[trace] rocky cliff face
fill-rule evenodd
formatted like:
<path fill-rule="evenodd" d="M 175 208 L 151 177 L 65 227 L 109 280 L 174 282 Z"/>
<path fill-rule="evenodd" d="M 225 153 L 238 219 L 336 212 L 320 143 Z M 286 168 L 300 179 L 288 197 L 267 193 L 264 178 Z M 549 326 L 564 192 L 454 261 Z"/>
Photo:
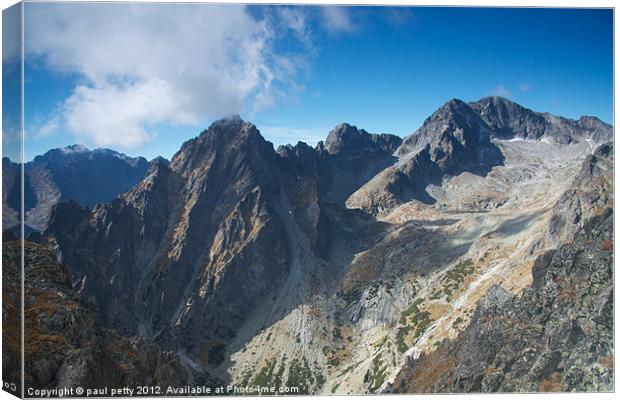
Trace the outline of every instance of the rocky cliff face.
<path fill-rule="evenodd" d="M 54 253 L 45 247 L 25 241 L 25 335 L 24 339 L 25 373 L 25 387 L 44 389 L 71 387 L 95 388 L 120 386 L 167 385 L 179 386 L 189 381 L 195 372 L 182 366 L 180 359 L 174 354 L 161 351 L 156 345 L 137 338 L 122 337 L 99 326 L 97 322 L 98 314 L 95 306 L 85 303 L 71 289 L 68 277 L 63 267 L 57 263 Z M 13 325 L 4 326 L 16 339 L 4 341 L 3 362 L 3 377 L 7 378 L 21 370 L 19 354 L 20 344 L 19 334 L 21 299 L 14 291 L 20 286 L 20 241 L 3 242 L 3 278 L 4 290 L 3 305 L 5 321 L 14 321 Z"/>
<path fill-rule="evenodd" d="M 295 146 L 280 146 L 278 152 L 299 175 L 312 176 L 317 180 L 319 193 L 322 202 L 341 203 L 369 179 L 380 171 L 394 163 L 396 159 L 392 154 L 401 143 L 402 139 L 394 135 L 386 134 L 371 134 L 363 130 L 345 123 L 339 125 L 330 131 L 325 141 L 319 142 L 315 150 L 303 143 L 299 143 Z"/>
<path fill-rule="evenodd" d="M 576 233 L 580 231 L 593 215 L 600 215 L 609 209 L 613 209 L 614 194 L 613 187 L 613 162 L 614 152 L 612 143 L 608 142 L 601 145 L 591 154 L 586 157 L 568 191 L 564 193 L 554 208 L 554 213 L 549 226 L 548 239 L 559 241 L 570 241 Z"/>
<path fill-rule="evenodd" d="M 101 323 L 124 335 L 139 335 L 228 383 L 296 386 L 309 393 L 374 393 L 388 390 L 529 390 L 558 372 L 565 383 L 578 373 L 597 374 L 601 363 L 592 354 L 608 355 L 607 322 L 580 321 L 580 328 L 603 345 L 584 354 L 589 339 L 583 335 L 551 345 L 542 343 L 539 334 L 562 336 L 568 321 L 554 311 L 557 307 L 581 321 L 580 312 L 608 313 L 600 301 L 613 286 L 608 273 L 610 233 L 604 227 L 613 207 L 613 152 L 611 128 L 589 117 L 575 122 L 527 110 L 503 99 L 492 98 L 469 104 L 452 99 L 426 120 L 417 133 L 403 141 L 391 135 L 373 135 L 346 123 L 337 127 L 314 149 L 302 143 L 273 149 L 252 124 L 235 117 L 220 120 L 183 146 L 170 162 L 153 161 L 144 179 L 129 191 L 91 210 L 70 202 L 56 205 L 44 239 L 57 244 L 58 256 L 66 266 L 75 292 L 98 305 Z M 491 332 L 510 331 L 513 318 L 532 322 L 528 336 L 504 353 L 498 346 L 513 346 L 504 336 L 483 349 L 477 340 L 491 340 L 480 326 L 492 298 L 503 300 L 492 312 L 503 316 Z M 481 359 L 460 352 L 471 341 L 503 378 L 479 378 Z M 517 364 L 526 346 L 538 349 L 541 356 L 532 364 Z M 607 369 L 588 389 L 604 390 L 609 384 Z M 555 306 L 545 291 L 566 293 L 562 305 Z M 406 386 L 410 376 L 422 376 L 429 386 Z M 434 371 L 424 359 L 444 367 L 429 377 L 421 371 Z M 596 243 L 588 252 L 573 243 Z M 572 360 L 582 366 L 566 375 Z M 599 260 L 601 269 L 588 262 L 589 257 Z M 589 273 L 598 275 L 589 282 L 582 278 Z M 560 276 L 560 265 L 569 271 Z M 568 383 L 561 388 L 580 388 Z"/>
<path fill-rule="evenodd" d="M 75 145 L 51 150 L 24 165 L 24 196 L 25 220 L 28 230 L 42 231 L 47 223 L 53 206 L 59 202 L 74 201 L 84 206 L 91 207 L 98 203 L 108 202 L 118 195 L 127 191 L 143 178 L 148 167 L 148 162 L 142 157 L 132 158 L 108 149 L 89 150 L 82 146 Z M 15 216 L 20 208 L 20 182 L 14 180 L 21 177 L 15 174 L 20 165 L 3 158 L 3 197 L 3 227 L 7 230 L 19 222 Z"/>
<path fill-rule="evenodd" d="M 276 288 L 286 275 L 289 257 L 283 227 L 274 209 L 279 206 L 279 159 L 270 145 L 262 139 L 254 126 L 233 118 L 217 122 L 197 138 L 186 143 L 168 165 L 158 162 L 153 165 L 142 182 L 133 189 L 110 204 L 96 207 L 92 214 L 73 205 L 62 205 L 57 208 L 48 232 L 58 238 L 63 261 L 72 267 L 72 277 L 85 297 L 93 297 L 100 306 L 105 324 L 125 333 L 139 334 L 158 340 L 172 348 L 174 344 L 207 360 L 228 340 L 258 300 Z M 64 225 L 66 220 L 73 221 L 74 225 Z M 108 260 L 102 269 L 101 258 Z M 63 233 L 74 232 L 72 236 Z"/>

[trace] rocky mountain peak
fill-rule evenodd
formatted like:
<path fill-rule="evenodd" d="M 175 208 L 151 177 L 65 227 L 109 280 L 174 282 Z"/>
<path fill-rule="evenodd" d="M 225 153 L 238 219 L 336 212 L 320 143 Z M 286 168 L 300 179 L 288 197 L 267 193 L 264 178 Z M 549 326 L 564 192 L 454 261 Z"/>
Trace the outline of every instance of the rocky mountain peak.
<path fill-rule="evenodd" d="M 78 144 L 74 144 L 69 146 L 52 149 L 41 155 L 36 156 L 32 162 L 34 164 L 48 164 L 56 166 L 61 165 L 61 166 L 76 162 L 83 162 L 89 160 L 100 159 L 98 160 L 117 159 L 135 166 L 144 166 L 148 163 L 144 157 L 131 157 L 117 151 L 105 148 L 98 148 L 91 150 L 85 146 Z"/>
<path fill-rule="evenodd" d="M 28 230 L 41 231 L 47 223 L 53 206 L 59 202 L 72 200 L 83 206 L 93 207 L 97 203 L 107 202 L 130 189 L 144 177 L 149 165 L 148 161 L 142 157 L 132 157 L 110 149 L 101 148 L 91 150 L 82 145 L 77 144 L 50 150 L 28 162 L 24 166 L 25 222 Z M 3 187 L 6 193 L 3 197 L 3 220 L 6 227 L 16 226 L 19 221 L 16 217 L 20 208 L 19 203 L 10 201 L 14 198 L 20 199 L 20 182 L 18 172 L 21 166 L 19 163 L 11 163 L 8 159 L 3 162 L 7 174 L 3 174 Z"/>
<path fill-rule="evenodd" d="M 422 126 L 410 136 L 404 139 L 402 143 L 396 151 L 396 155 L 403 156 L 409 153 L 414 154 L 420 151 L 429 145 L 433 148 L 443 142 L 454 140 L 466 147 L 480 143 L 487 143 L 489 140 L 489 129 L 487 125 L 473 109 L 466 103 L 457 99 L 452 99 L 447 102 L 425 120 Z"/>
<path fill-rule="evenodd" d="M 499 97 L 487 97 L 469 104 L 490 127 L 494 138 L 503 139 L 514 139 L 541 140 L 543 139 L 562 144 L 592 140 L 600 144 L 613 138 L 613 128 L 595 117 L 584 116 L 577 120 L 559 117 L 548 113 L 535 112 L 505 98 Z"/>
<path fill-rule="evenodd" d="M 170 164 L 172 169 L 176 171 L 191 170 L 197 167 L 202 163 L 213 161 L 217 154 L 228 153 L 233 149 L 239 155 L 258 154 L 262 157 L 273 159 L 276 155 L 272 144 L 264 139 L 254 124 L 244 121 L 239 116 L 235 115 L 213 122 L 209 128 L 202 132 L 199 136 L 184 143 L 181 148 L 173 157 Z"/>
<path fill-rule="evenodd" d="M 527 110 L 531 112 L 533 111 L 527 109 L 512 101 L 504 97 L 500 96 L 486 96 L 475 102 L 470 103 L 470 106 L 475 109 L 481 109 L 504 110 L 515 110 L 520 111 Z"/>
<path fill-rule="evenodd" d="M 449 112 L 462 113 L 466 113 L 470 112 L 469 108 L 470 108 L 468 104 L 461 100 L 456 98 L 452 98 L 444 103 L 436 112 L 439 115 L 444 115 Z"/>
<path fill-rule="evenodd" d="M 584 115 L 579 118 L 578 123 L 580 126 L 593 128 L 594 127 L 599 127 L 606 124 L 598 118 L 594 116 L 588 116 Z"/>
<path fill-rule="evenodd" d="M 291 165 L 295 172 L 296 173 L 302 175 L 309 175 L 315 173 L 319 166 L 319 155 L 320 151 L 318 151 L 303 142 L 299 141 L 295 146 L 288 144 L 284 146 L 279 146 L 277 150 L 278 155 Z"/>
<path fill-rule="evenodd" d="M 365 131 L 358 128 L 347 123 L 340 124 L 330 131 L 324 143 L 324 147 L 329 154 L 337 154 L 346 149 L 362 147 L 367 144 L 370 135 Z"/>
<path fill-rule="evenodd" d="M 376 149 L 389 150 L 390 148 L 394 149 L 400 144 L 401 140 L 398 136 L 387 134 L 371 134 L 363 129 L 359 129 L 355 126 L 346 123 L 342 123 L 330 131 L 325 141 L 321 146 L 317 146 L 317 150 L 322 147 L 331 155 L 336 155 L 351 152 L 356 152 L 361 150 Z"/>
<path fill-rule="evenodd" d="M 593 141 L 597 143 L 602 143 L 613 140 L 613 131 L 614 131 L 612 126 L 602 121 L 598 118 L 593 116 L 582 116 L 577 122 L 578 127 L 583 130 L 588 140 Z"/>
<path fill-rule="evenodd" d="M 478 101 L 470 103 L 471 106 L 489 126 L 492 129 L 494 137 L 501 139 L 523 138 L 526 139 L 540 139 L 546 132 L 548 123 L 545 116 L 523 107 L 503 97 L 486 97 Z"/>
<path fill-rule="evenodd" d="M 290 144 L 282 145 L 278 146 L 276 152 L 282 156 L 293 153 L 300 154 L 314 152 L 314 150 L 312 147 L 301 141 L 297 141 L 299 142 L 294 146 Z"/>
<path fill-rule="evenodd" d="M 444 177 L 456 176 L 466 171 L 480 176 L 486 176 L 494 166 L 503 165 L 504 157 L 499 149 L 491 140 L 491 131 L 489 127 L 473 109 L 469 104 L 457 99 L 451 99 L 425 120 L 422 126 L 410 136 L 404 139 L 394 154 L 402 158 L 396 165 L 381 172 L 347 199 L 347 205 L 352 208 L 360 208 L 375 214 L 379 210 L 388 210 L 398 204 L 415 199 L 431 205 L 436 200 L 425 190 L 430 184 L 438 185 Z"/>
<path fill-rule="evenodd" d="M 162 157 L 157 157 L 149 162 L 149 167 L 147 171 L 143 180 L 131 190 L 126 194 L 130 194 L 136 190 L 140 190 L 141 186 L 143 186 L 145 182 L 153 181 L 159 177 L 163 176 L 167 176 L 170 172 L 170 162 Z"/>
<path fill-rule="evenodd" d="M 72 145 L 67 146 L 64 148 L 60 148 L 57 150 L 68 152 L 77 152 L 81 153 L 90 151 L 87 147 L 79 144 L 74 144 Z"/>
<path fill-rule="evenodd" d="M 153 169 L 154 168 L 159 168 L 162 166 L 169 166 L 170 163 L 171 162 L 163 157 L 159 156 L 152 159 L 149 163 L 149 170 Z"/>

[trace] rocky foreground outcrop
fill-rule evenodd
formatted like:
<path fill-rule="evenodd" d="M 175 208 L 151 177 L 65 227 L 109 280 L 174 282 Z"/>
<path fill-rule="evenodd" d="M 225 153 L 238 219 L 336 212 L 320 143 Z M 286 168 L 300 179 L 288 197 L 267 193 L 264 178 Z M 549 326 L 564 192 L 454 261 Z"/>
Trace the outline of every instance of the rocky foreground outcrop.
<path fill-rule="evenodd" d="M 43 246 L 30 242 L 24 242 L 25 258 L 24 296 L 25 318 L 24 356 L 25 388 L 48 389 L 69 387 L 96 388 L 119 386 L 168 385 L 178 386 L 187 383 L 191 375 L 175 354 L 161 351 L 158 346 L 142 339 L 124 337 L 103 328 L 97 322 L 99 315 L 95 306 L 86 303 L 72 290 L 65 270 L 56 260 L 54 252 Z M 21 308 L 20 283 L 20 241 L 3 242 L 3 380 L 17 382 L 21 368 L 20 312 Z"/>

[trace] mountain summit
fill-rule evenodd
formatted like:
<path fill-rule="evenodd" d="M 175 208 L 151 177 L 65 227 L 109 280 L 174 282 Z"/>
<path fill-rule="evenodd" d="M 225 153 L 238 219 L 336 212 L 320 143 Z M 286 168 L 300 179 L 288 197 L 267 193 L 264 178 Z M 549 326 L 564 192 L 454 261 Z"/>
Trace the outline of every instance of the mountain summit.
<path fill-rule="evenodd" d="M 490 127 L 494 137 L 502 139 L 518 139 L 547 140 L 564 144 L 591 140 L 598 143 L 611 140 L 613 128 L 607 124 L 594 117 L 582 117 L 578 120 L 573 120 L 552 115 L 548 113 L 539 113 L 523 107 L 503 97 L 487 97 L 469 104 Z"/>

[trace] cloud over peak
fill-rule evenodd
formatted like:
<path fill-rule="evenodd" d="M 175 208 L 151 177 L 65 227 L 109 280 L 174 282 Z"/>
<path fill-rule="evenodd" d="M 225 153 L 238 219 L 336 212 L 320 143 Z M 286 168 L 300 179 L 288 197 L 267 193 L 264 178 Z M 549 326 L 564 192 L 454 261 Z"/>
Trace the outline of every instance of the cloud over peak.
<path fill-rule="evenodd" d="M 26 61 L 39 61 L 52 71 L 76 73 L 80 77 L 71 94 L 57 110 L 65 128 L 81 140 L 100 146 L 138 147 L 150 138 L 147 126 L 159 123 L 181 124 L 202 122 L 210 118 L 270 106 L 278 96 L 286 95 L 287 90 L 298 90 L 297 77 L 307 61 L 301 50 L 306 48 L 303 15 L 290 13 L 288 23 L 276 22 L 275 15 L 253 16 L 245 6 L 200 4 L 55 3 L 47 4 L 27 3 L 26 8 Z M 291 45 L 285 50 L 276 45 L 281 29 L 293 29 L 296 33 L 297 53 Z"/>

